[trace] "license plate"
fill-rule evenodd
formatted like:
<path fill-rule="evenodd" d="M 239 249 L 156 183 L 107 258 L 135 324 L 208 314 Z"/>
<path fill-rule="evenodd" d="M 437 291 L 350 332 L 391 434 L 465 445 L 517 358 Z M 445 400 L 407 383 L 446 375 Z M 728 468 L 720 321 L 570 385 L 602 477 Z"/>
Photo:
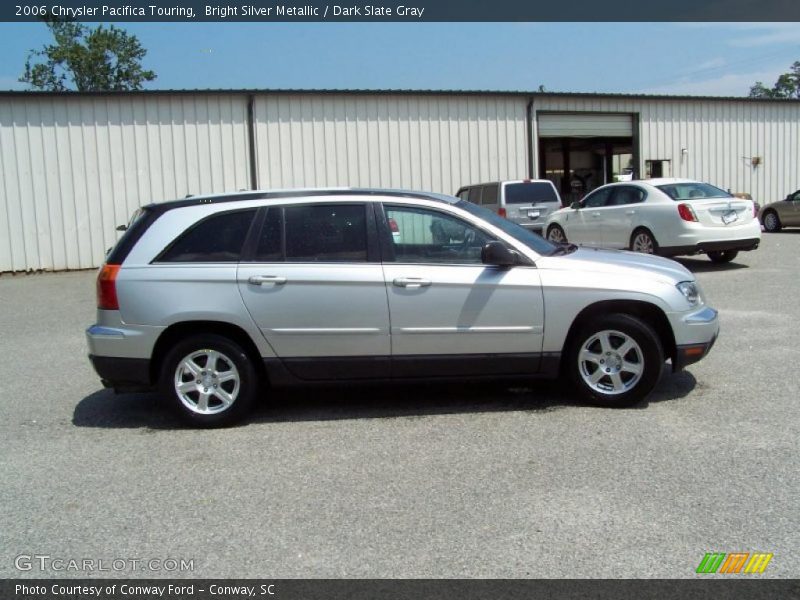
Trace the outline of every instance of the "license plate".
<path fill-rule="evenodd" d="M 529 219 L 536 219 L 540 217 L 540 211 L 530 211 L 526 214 L 528 214 Z"/>
<path fill-rule="evenodd" d="M 725 225 L 729 224 L 738 220 L 738 216 L 737 212 L 732 210 L 722 215 L 722 221 Z"/>

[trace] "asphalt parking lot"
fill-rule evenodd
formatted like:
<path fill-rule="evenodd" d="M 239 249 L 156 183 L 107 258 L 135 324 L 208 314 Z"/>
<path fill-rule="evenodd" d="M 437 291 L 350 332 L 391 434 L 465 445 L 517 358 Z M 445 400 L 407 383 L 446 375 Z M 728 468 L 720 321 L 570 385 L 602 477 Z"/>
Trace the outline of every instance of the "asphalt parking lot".
<path fill-rule="evenodd" d="M 703 258 L 681 260 L 696 273 L 713 306 L 721 311 L 722 334 L 709 357 L 676 376 L 666 374 L 647 404 L 623 411 L 577 406 L 560 385 L 346 388 L 283 393 L 260 406 L 246 425 L 227 430 L 186 430 L 148 394 L 117 396 L 102 388 L 87 360 L 83 331 L 94 319 L 94 272 L 0 276 L 0 347 L 5 378 L 0 390 L 0 577 L 85 576 L 86 572 L 17 571 L 13 559 L 20 554 L 40 554 L 67 559 L 168 558 L 194 559 L 193 572 L 120 572 L 95 575 L 226 577 L 455 577 L 690 577 L 706 552 L 770 552 L 775 554 L 762 578 L 800 576 L 797 533 L 800 529 L 798 378 L 800 317 L 800 231 L 765 235 L 761 248 L 721 267 Z"/>

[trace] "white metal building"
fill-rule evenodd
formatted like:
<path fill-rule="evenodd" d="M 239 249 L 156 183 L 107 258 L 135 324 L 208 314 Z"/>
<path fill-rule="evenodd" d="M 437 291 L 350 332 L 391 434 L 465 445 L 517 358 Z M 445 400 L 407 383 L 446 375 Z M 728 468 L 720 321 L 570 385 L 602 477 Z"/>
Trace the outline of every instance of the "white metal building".
<path fill-rule="evenodd" d="M 154 91 L 107 94 L 0 92 L 0 272 L 97 267 L 119 234 L 114 230 L 140 205 L 197 194 L 256 188 L 338 186 L 409 188 L 453 193 L 462 185 L 501 179 L 548 177 L 567 195 L 593 189 L 627 169 L 636 177 L 663 175 L 700 179 L 737 192 L 748 192 L 761 203 L 777 200 L 800 188 L 800 102 L 787 100 L 538 93 L 395 91 Z"/>

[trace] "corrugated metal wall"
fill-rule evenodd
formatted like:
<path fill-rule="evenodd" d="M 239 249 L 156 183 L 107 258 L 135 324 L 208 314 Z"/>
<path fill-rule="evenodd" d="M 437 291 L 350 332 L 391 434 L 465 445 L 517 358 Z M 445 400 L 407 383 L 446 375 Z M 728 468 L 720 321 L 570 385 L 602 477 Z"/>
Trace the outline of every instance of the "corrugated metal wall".
<path fill-rule="evenodd" d="M 198 94 L 169 96 L 25 97 L 0 98 L 0 271 L 87 268 L 101 265 L 106 249 L 117 240 L 116 224 L 125 223 L 135 209 L 144 204 L 201 193 L 229 191 L 249 187 L 247 140 L 246 97 Z"/>
<path fill-rule="evenodd" d="M 581 111 L 639 113 L 640 159 L 639 171 L 644 177 L 646 160 L 671 160 L 672 176 L 702 180 L 736 192 L 748 192 L 762 204 L 782 199 L 790 192 L 800 188 L 800 102 L 709 101 L 697 100 L 625 99 L 544 96 L 535 98 L 534 109 L 537 114 L 542 111 Z M 761 157 L 762 165 L 752 166 L 751 157 Z M 535 131 L 538 119 L 534 118 L 534 139 L 538 138 Z M 537 155 L 534 165 L 540 164 Z M 538 155 L 538 144 L 533 150 Z"/>
<path fill-rule="evenodd" d="M 512 96 L 397 95 L 308 95 L 259 96 L 256 101 L 258 182 L 260 187 L 336 186 L 408 188 L 454 194 L 460 185 L 492 180 L 522 178 L 526 173 L 526 100 Z"/>
<path fill-rule="evenodd" d="M 114 230 L 139 205 L 201 193 L 213 193 L 250 187 L 247 93 L 176 93 L 172 94 L 16 96 L 0 96 L 0 271 L 97 267 L 118 235 Z M 410 188 L 452 193 L 462 184 L 527 176 L 526 97 L 521 95 L 296 93 L 259 93 L 255 99 L 256 171 L 259 187 L 353 186 Z M 800 187 L 800 102 L 782 103 L 536 95 L 534 111 L 626 112 L 639 115 L 640 173 L 648 159 L 672 160 L 672 175 L 705 180 L 736 191 L 749 192 L 762 203 L 781 198 Z M 534 163 L 538 170 L 538 144 L 533 143 Z M 755 168 L 749 160 L 758 155 L 763 163 Z M 532 139 L 538 139 L 534 117 Z"/>

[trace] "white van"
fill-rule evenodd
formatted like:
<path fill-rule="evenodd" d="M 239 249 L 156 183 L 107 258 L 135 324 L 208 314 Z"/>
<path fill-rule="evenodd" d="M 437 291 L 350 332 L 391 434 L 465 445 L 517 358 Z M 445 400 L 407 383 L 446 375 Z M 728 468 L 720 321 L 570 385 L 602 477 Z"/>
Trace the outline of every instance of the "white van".
<path fill-rule="evenodd" d="M 456 194 L 459 198 L 487 208 L 508 219 L 530 230 L 542 234 L 545 222 L 550 213 L 562 207 L 561 198 L 554 184 L 548 180 L 525 179 L 525 180 L 503 181 L 470 185 L 461 187 Z"/>

